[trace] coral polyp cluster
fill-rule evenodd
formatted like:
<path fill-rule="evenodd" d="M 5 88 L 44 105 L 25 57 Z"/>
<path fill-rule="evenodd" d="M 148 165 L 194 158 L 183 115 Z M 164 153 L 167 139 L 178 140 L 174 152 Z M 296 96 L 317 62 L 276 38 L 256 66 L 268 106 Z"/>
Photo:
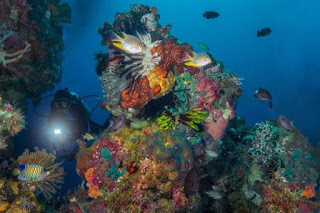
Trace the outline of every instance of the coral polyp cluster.
<path fill-rule="evenodd" d="M 309 199 L 317 196 L 318 168 L 316 154 L 309 154 L 315 151 L 297 129 L 285 130 L 277 120 L 261 122 L 252 128 L 245 125 L 245 119 L 236 115 L 235 109 L 242 92 L 241 86 L 243 79 L 234 73 L 226 70 L 222 62 L 216 61 L 210 54 L 202 53 L 209 56 L 212 63 L 200 67 L 194 66 L 186 66 L 186 56 L 194 55 L 192 46 L 180 42 L 173 36 L 169 34 L 172 24 L 162 27 L 158 22 L 160 17 L 156 8 L 143 5 L 132 5 L 129 12 L 117 13 L 113 23 L 106 23 L 98 30 L 103 39 L 102 44 L 109 48 L 109 54 L 97 54 L 98 64 L 97 69 L 105 94 L 106 100 L 102 106 L 116 116 L 124 115 L 127 119 L 123 126 L 112 132 L 107 129 L 91 147 L 82 147 L 79 153 L 77 170 L 81 177 L 87 180 L 87 185 L 90 189 L 88 195 L 94 198 L 93 205 L 96 209 L 118 210 L 120 212 L 184 212 L 188 211 L 221 212 L 310 212 L 318 208 L 317 204 Z M 129 54 L 111 44 L 112 34 L 123 32 L 135 36 L 147 48 L 140 54 Z M 101 163 L 93 166 L 88 163 L 99 159 Z M 99 146 L 103 140 L 108 145 L 103 147 Z M 89 207 L 85 201 L 82 206 Z"/>
<path fill-rule="evenodd" d="M 244 118 L 236 115 L 237 103 L 242 94 L 242 78 L 228 70 L 208 52 L 195 53 L 193 47 L 170 34 L 171 24 L 163 26 L 159 23 L 160 16 L 157 8 L 144 5 L 131 5 L 129 11 L 116 13 L 112 23 L 105 22 L 98 30 L 102 37 L 102 45 L 108 48 L 108 53 L 96 53 L 97 69 L 105 99 L 101 106 L 111 113 L 109 126 L 99 134 L 85 133 L 83 140 L 78 139 L 76 148 L 72 152 L 76 161 L 76 172 L 83 182 L 72 194 L 70 190 L 65 197 L 63 207 L 59 203 L 61 197 L 54 198 L 63 182 L 64 170 L 61 164 L 56 162 L 56 153 L 36 148 L 33 153 L 27 149 L 15 160 L 11 156 L 9 140 L 24 128 L 24 116 L 17 107 L 22 106 L 26 97 L 31 97 L 36 104 L 41 94 L 52 87 L 61 77 L 62 28 L 58 22 L 70 22 L 70 8 L 66 3 L 60 4 L 60 0 L 2 0 L 0 6 L 0 120 L 0 212 L 162 212 L 319 212 L 319 148 L 312 147 L 299 131 L 290 124 L 290 129 L 283 125 L 284 119 L 264 121 L 252 127 L 246 125 Z M 50 198 L 58 201 L 51 204 Z"/>
<path fill-rule="evenodd" d="M 223 134 L 229 123 L 235 116 L 234 110 L 238 96 L 234 98 L 232 91 L 239 89 L 238 85 L 231 89 L 229 93 L 220 93 L 221 84 L 230 80 L 228 75 L 224 78 L 219 78 L 212 71 L 224 73 L 223 66 L 218 66 L 213 58 L 209 59 L 214 63 L 201 68 L 190 66 L 186 66 L 184 58 L 188 55 L 192 55 L 193 48 L 186 43 L 180 43 L 177 38 L 168 35 L 172 24 L 163 27 L 158 23 L 159 18 L 158 11 L 155 7 L 151 8 L 145 5 L 132 5 L 130 11 L 116 14 L 114 23 L 110 24 L 106 22 L 98 32 L 102 35 L 103 43 L 109 50 L 108 54 L 96 54 L 98 60 L 97 73 L 101 75 L 100 79 L 106 100 L 102 106 L 115 116 L 125 115 L 127 122 L 120 128 L 113 132 L 106 130 L 92 146 L 87 147 L 79 140 L 80 150 L 77 156 L 77 171 L 80 176 L 87 181 L 88 190 L 88 196 L 92 197 L 97 212 L 100 207 L 108 211 L 131 212 L 137 211 L 142 212 L 168 212 L 192 210 L 197 211 L 200 205 L 199 195 L 200 185 L 200 177 L 206 174 L 200 166 L 206 165 L 208 161 L 219 156 L 219 139 Z M 115 34 L 120 34 L 135 36 L 135 42 L 139 41 L 144 46 L 140 53 L 132 54 L 128 51 L 123 50 L 121 46 L 113 44 Z M 224 121 L 219 130 L 219 136 L 213 139 L 211 128 L 215 129 L 215 122 L 220 119 Z M 83 208 L 88 207 L 84 201 Z"/>
<path fill-rule="evenodd" d="M 2 64 L 2 66 L 7 67 L 7 64 L 15 62 L 19 60 L 26 52 L 30 51 L 30 49 L 31 45 L 27 43 L 24 49 L 16 51 L 17 52 L 9 52 L 4 49 L 6 41 L 12 34 L 12 32 L 8 32 L 8 30 L 6 30 L 4 26 L 0 26 L 2 33 L 0 41 L 0 64 Z"/>
<path fill-rule="evenodd" d="M 183 191 L 183 188 L 185 184 L 183 180 L 191 169 L 195 164 L 193 157 L 192 144 L 179 133 L 175 132 L 158 132 L 145 134 L 146 131 L 133 130 L 128 128 L 122 128 L 115 133 L 109 134 L 107 138 L 102 137 L 91 146 L 96 147 L 92 153 L 88 148 L 81 149 L 79 153 L 91 152 L 91 159 L 86 166 L 84 177 L 87 181 L 87 185 L 89 188 L 88 195 L 94 199 L 94 206 L 98 208 L 98 204 L 104 206 L 105 211 L 112 211 L 116 209 L 120 212 L 133 211 L 138 211 L 145 212 L 151 209 L 181 209 L 192 206 L 194 201 L 188 201 Z"/>
<path fill-rule="evenodd" d="M 152 97 L 156 96 L 161 90 L 161 89 L 160 85 L 155 85 L 155 86 L 151 88 L 147 77 L 143 77 L 140 79 L 133 82 L 135 83 L 129 84 L 129 87 L 121 91 L 122 102 L 121 105 L 124 108 L 135 108 L 142 109 L 145 103 L 149 102 L 150 101 Z"/>
<path fill-rule="evenodd" d="M 128 13 L 118 14 L 115 23 L 111 24 L 106 23 L 99 31 L 103 37 L 103 43 L 109 48 L 109 54 L 105 55 L 100 55 L 99 61 L 104 62 L 105 66 L 98 66 L 104 70 L 97 70 L 101 75 L 101 80 L 105 93 L 107 105 L 107 109 L 114 114 L 119 114 L 119 109 L 123 113 L 129 108 L 136 108 L 141 109 L 152 100 L 157 99 L 169 93 L 174 88 L 173 78 L 175 69 L 180 75 L 186 69 L 188 72 L 195 73 L 200 69 L 184 65 L 183 59 L 187 54 L 191 54 L 192 47 L 186 44 L 180 44 L 173 36 L 167 36 L 170 28 L 162 28 L 157 19 L 149 18 L 156 16 L 152 12 L 150 8 L 146 6 L 142 11 L 137 13 L 132 10 Z M 129 54 L 119 49 L 112 44 L 112 32 L 122 32 L 136 36 L 141 41 L 143 48 L 142 52 L 138 54 Z M 165 34 L 161 32 L 161 29 L 167 29 Z M 118 81 L 118 86 L 112 83 Z M 140 18 L 143 22 L 137 23 Z M 122 109 L 118 108 L 120 104 Z M 147 79 L 143 78 L 147 75 Z M 121 92 L 121 97 L 118 96 Z M 156 27 L 150 27 L 151 25 Z"/>
<path fill-rule="evenodd" d="M 19 107 L 24 108 L 26 96 L 33 99 L 35 103 L 39 104 L 39 99 L 42 93 L 53 88 L 54 84 L 60 81 L 62 74 L 61 63 L 63 58 L 62 53 L 64 46 L 62 40 L 62 27 L 59 22 L 70 22 L 71 9 L 67 3 L 60 4 L 60 1 L 50 0 L 47 1 L 39 0 L 32 1 L 22 0 L 17 1 L 13 0 L 5 0 L 0 2 L 0 95 L 11 102 L 15 101 Z"/>
<path fill-rule="evenodd" d="M 279 173 L 275 173 L 274 177 L 270 184 L 267 186 L 266 193 L 266 198 L 267 202 L 265 207 L 268 211 L 273 212 L 285 213 L 286 212 L 311 212 L 313 208 L 313 204 L 307 197 L 303 195 L 302 190 L 297 186 L 289 182 L 286 182 L 281 179 Z"/>
<path fill-rule="evenodd" d="M 20 212 L 24 213 L 31 212 L 40 212 L 44 211 L 43 206 L 38 202 L 39 195 L 43 195 L 46 199 L 50 199 L 63 182 L 64 169 L 60 167 L 60 163 L 55 163 L 55 153 L 48 153 L 44 150 L 40 150 L 36 147 L 34 152 L 30 152 L 27 149 L 13 164 L 13 168 L 6 168 L 6 172 L 2 171 L 0 181 L 0 212 Z M 44 176 L 37 176 L 36 174 L 40 167 L 44 168 Z M 3 175 L 7 172 L 11 173 L 11 178 L 3 177 Z M 25 170 L 20 170 L 23 166 Z M 24 175 L 29 174 L 29 177 Z"/>
<path fill-rule="evenodd" d="M 6 148 L 10 139 L 10 137 L 14 136 L 17 134 L 24 128 L 25 124 L 24 117 L 20 110 L 15 108 L 14 106 L 9 103 L 5 101 L 0 96 L 0 150 L 2 150 Z"/>

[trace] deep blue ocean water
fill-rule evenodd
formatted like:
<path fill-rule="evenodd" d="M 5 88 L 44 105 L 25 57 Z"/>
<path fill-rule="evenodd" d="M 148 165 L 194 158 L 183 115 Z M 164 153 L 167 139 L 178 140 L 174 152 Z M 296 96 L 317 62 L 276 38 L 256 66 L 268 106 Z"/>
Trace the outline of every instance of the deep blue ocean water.
<path fill-rule="evenodd" d="M 244 92 L 237 107 L 237 114 L 245 117 L 249 125 L 269 119 L 275 119 L 281 114 L 295 121 L 295 126 L 314 143 L 320 141 L 320 83 L 320 12 L 320 2 L 315 0 L 257 0 L 220 0 L 190 1 L 149 0 L 141 1 L 115 0 L 73 0 L 69 2 L 72 7 L 72 23 L 64 25 L 65 58 L 63 65 L 63 77 L 61 82 L 54 90 L 43 95 L 54 94 L 55 90 L 68 88 L 82 96 L 94 94 L 102 95 L 101 85 L 95 71 L 96 63 L 92 54 L 99 51 L 107 52 L 106 46 L 100 46 L 101 38 L 96 29 L 106 21 L 113 22 L 116 12 L 129 11 L 129 4 L 144 4 L 157 7 L 161 17 L 159 22 L 164 26 L 172 22 L 171 34 L 178 38 L 182 42 L 186 42 L 193 46 L 195 51 L 199 51 L 198 42 L 204 43 L 210 47 L 210 53 L 218 60 L 222 61 L 227 69 L 237 74 L 244 79 L 242 87 Z M 49 149 L 50 145 L 44 140 L 46 129 L 46 119 L 35 115 L 30 101 L 27 117 L 27 128 L 17 138 L 18 153 L 25 149 L 36 146 Z M 65 161 L 63 165 L 67 172 L 65 183 L 70 189 L 82 182 L 75 172 L 75 161 L 71 162 Z M 259 86 L 269 90 L 273 97 L 274 109 L 271 111 L 267 103 L 264 103 L 253 97 L 255 91 Z M 107 112 L 97 109 L 93 114 L 92 119 L 102 124 L 107 116 Z M 202 17 L 202 13 L 208 10 L 213 10 L 220 13 L 220 18 L 209 20 Z M 269 26 L 273 31 L 268 37 L 256 38 L 257 30 Z M 44 114 L 48 114 L 51 98 L 42 101 L 38 110 Z M 84 100 L 91 109 L 96 103 L 96 99 L 90 98 Z"/>

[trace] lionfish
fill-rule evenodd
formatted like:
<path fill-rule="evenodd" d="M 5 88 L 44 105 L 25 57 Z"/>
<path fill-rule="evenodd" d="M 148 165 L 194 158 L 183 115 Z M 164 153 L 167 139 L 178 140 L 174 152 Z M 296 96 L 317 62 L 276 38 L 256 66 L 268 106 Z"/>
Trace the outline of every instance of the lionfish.
<path fill-rule="evenodd" d="M 24 185 L 26 184 L 29 188 L 33 186 L 37 188 L 44 194 L 47 199 L 50 199 L 55 192 L 56 194 L 56 188 L 59 188 L 58 184 L 64 183 L 63 182 L 64 169 L 59 167 L 61 163 L 54 163 L 55 159 L 55 153 L 47 153 L 44 149 L 40 150 L 36 147 L 34 152 L 29 152 L 28 148 L 17 160 L 16 165 L 17 163 L 17 168 L 13 170 L 14 175 L 18 176 L 18 180 Z"/>

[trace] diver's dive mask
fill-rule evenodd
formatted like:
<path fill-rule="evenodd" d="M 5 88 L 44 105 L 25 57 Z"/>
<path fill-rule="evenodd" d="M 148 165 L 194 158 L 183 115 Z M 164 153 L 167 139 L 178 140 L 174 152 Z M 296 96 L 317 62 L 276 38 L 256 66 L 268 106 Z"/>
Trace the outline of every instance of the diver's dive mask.
<path fill-rule="evenodd" d="M 71 100 L 66 98 L 60 98 L 58 99 L 53 101 L 52 106 L 54 108 L 57 110 L 62 111 L 67 110 L 69 108 L 71 104 Z"/>
<path fill-rule="evenodd" d="M 72 102 L 72 100 L 73 96 L 67 91 L 69 90 L 58 90 L 55 95 L 54 98 L 54 99 L 51 104 L 51 108 L 55 110 L 53 111 L 68 112 L 69 109 Z"/>

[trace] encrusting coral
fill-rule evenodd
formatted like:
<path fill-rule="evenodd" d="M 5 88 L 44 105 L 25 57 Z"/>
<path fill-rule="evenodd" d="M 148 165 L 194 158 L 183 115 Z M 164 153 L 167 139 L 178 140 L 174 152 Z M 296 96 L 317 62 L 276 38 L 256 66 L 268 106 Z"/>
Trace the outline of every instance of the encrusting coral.
<path fill-rule="evenodd" d="M 61 63 L 63 59 L 62 54 L 64 47 L 62 39 L 62 27 L 60 22 L 66 22 L 70 23 L 71 9 L 67 3 L 60 4 L 60 0 L 50 0 L 46 1 L 40 0 L 29 1 L 25 0 L 5 0 L 0 2 L 0 83 L 0 95 L 12 103 L 15 101 L 19 108 L 24 108 L 26 104 L 26 96 L 33 99 L 34 103 L 39 104 L 42 93 L 53 89 L 55 83 L 60 81 L 62 74 Z M 12 97 L 7 91 L 13 91 L 21 95 Z"/>
<path fill-rule="evenodd" d="M 211 63 L 199 68 L 185 65 L 185 55 L 192 55 L 193 48 L 188 44 L 179 42 L 177 38 L 169 34 L 172 24 L 162 27 L 158 21 L 160 17 L 157 8 L 144 5 L 131 5 L 130 12 L 116 13 L 114 23 L 105 22 L 98 31 L 103 37 L 101 44 L 108 48 L 108 54 L 97 53 L 98 64 L 97 70 L 107 100 L 101 106 L 112 114 L 123 118 L 120 128 L 107 128 L 91 146 L 79 141 L 80 149 L 77 155 L 77 171 L 88 187 L 86 199 L 75 203 L 76 198 L 71 200 L 67 208 L 79 210 L 101 212 L 257 212 L 291 212 L 300 211 L 307 212 L 315 209 L 315 204 L 309 199 L 317 196 L 317 187 L 318 173 L 316 169 L 314 155 L 307 154 L 312 148 L 297 130 L 285 131 L 277 121 L 262 122 L 254 128 L 246 126 L 244 118 L 237 116 L 235 110 L 238 100 L 242 93 L 241 84 L 242 78 L 226 70 L 221 62 L 217 61 L 208 53 Z M 132 36 L 143 45 L 143 51 L 132 55 L 112 43 L 114 33 L 120 36 L 122 32 Z M 212 189 L 204 192 L 203 187 Z"/>
<path fill-rule="evenodd" d="M 21 112 L 9 103 L 7 103 L 3 100 L 1 96 L 0 97 L 0 150 L 5 149 L 7 146 L 11 136 L 13 136 L 17 134 L 24 128 L 25 124 L 24 117 Z"/>
<path fill-rule="evenodd" d="M 10 32 L 5 29 L 4 30 L 4 26 L 0 26 L 0 30 L 4 31 L 3 32 L 0 41 L 0 64 L 1 64 L 5 67 L 7 67 L 7 64 L 15 62 L 19 60 L 26 52 L 30 51 L 31 44 L 30 46 L 30 44 L 26 42 L 26 45 L 24 49 L 16 51 L 17 52 L 9 53 L 8 51 L 4 50 L 5 42 L 12 34 L 12 32 Z"/>

